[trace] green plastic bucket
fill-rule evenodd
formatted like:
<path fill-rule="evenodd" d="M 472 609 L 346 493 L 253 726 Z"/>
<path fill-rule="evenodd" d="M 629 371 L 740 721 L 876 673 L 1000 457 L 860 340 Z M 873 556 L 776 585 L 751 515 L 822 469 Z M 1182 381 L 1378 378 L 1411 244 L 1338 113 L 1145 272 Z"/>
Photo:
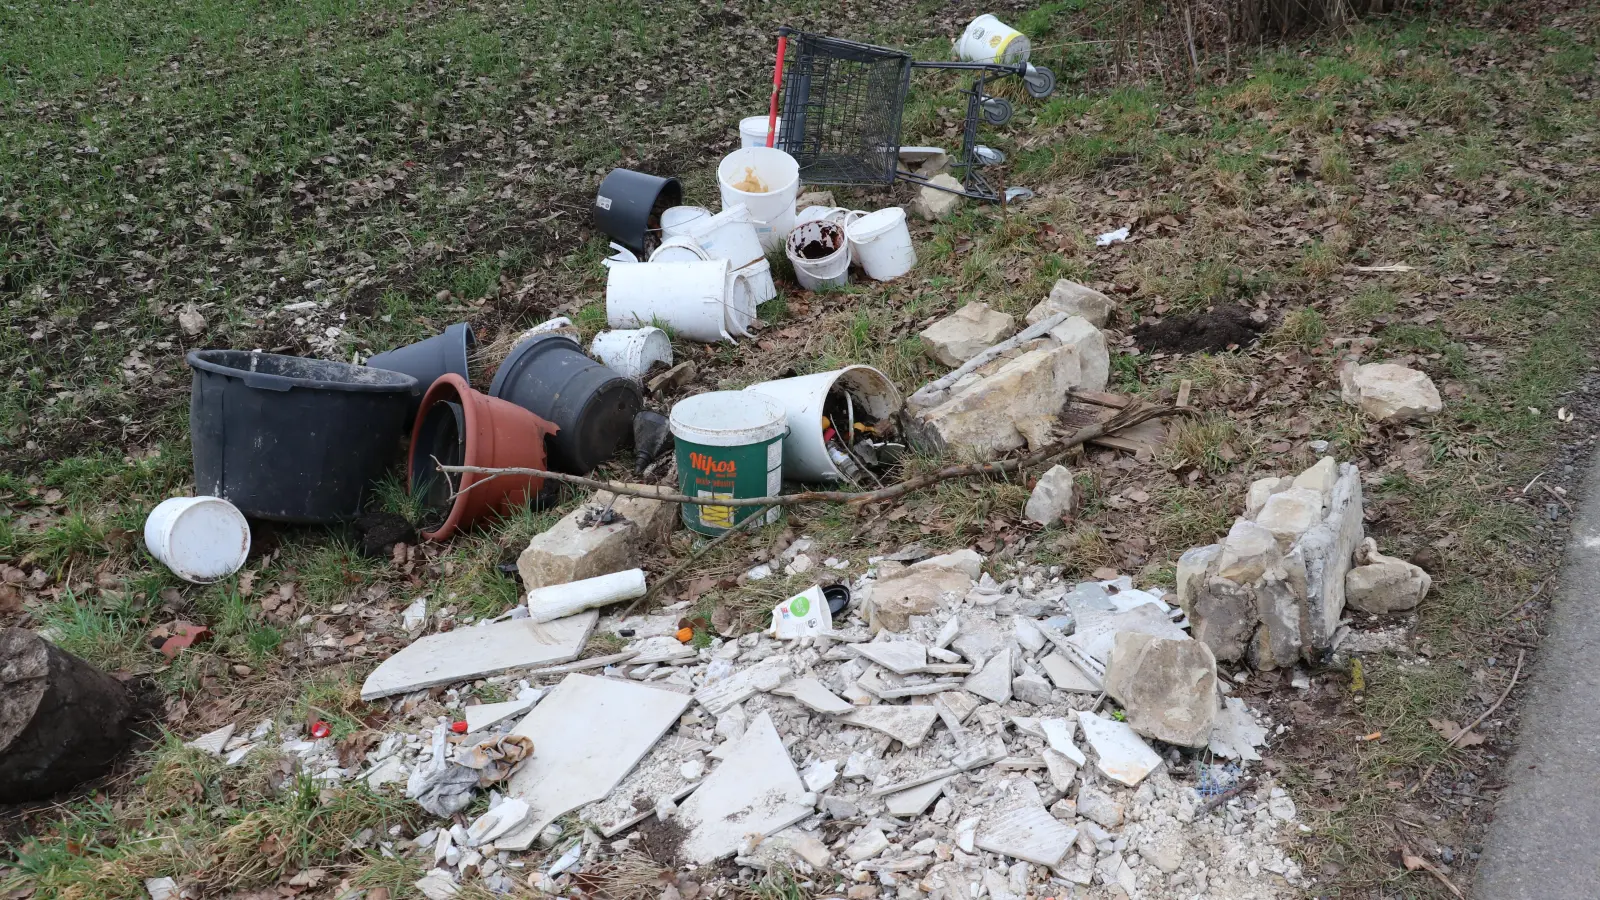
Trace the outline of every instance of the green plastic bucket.
<path fill-rule="evenodd" d="M 736 390 L 699 394 L 675 404 L 670 415 L 681 492 L 693 497 L 746 499 L 779 494 L 782 484 L 783 441 L 788 431 L 785 410 L 780 402 L 767 396 Z M 682 504 L 682 516 L 687 527 L 702 534 L 719 535 L 757 512 L 761 507 Z M 766 524 L 778 521 L 783 513 L 780 507 L 767 512 Z"/>

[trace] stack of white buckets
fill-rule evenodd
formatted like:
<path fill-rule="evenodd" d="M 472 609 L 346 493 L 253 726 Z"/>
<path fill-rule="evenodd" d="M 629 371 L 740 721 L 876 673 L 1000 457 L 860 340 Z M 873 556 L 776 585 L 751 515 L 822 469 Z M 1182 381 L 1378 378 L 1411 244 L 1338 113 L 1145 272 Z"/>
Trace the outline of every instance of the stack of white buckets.
<path fill-rule="evenodd" d="M 892 207 L 869 214 L 836 208 L 810 208 L 796 215 L 800 178 L 798 163 L 785 152 L 766 146 L 767 117 L 753 117 L 740 123 L 742 147 L 722 159 L 717 172 L 723 211 L 715 215 L 701 207 L 675 206 L 661 213 L 661 241 L 646 263 L 640 263 L 624 252 L 608 260 L 607 317 L 611 328 L 633 329 L 654 325 L 669 327 L 682 337 L 707 343 L 748 337 L 759 306 L 777 295 L 766 253 L 785 247 L 801 286 L 809 290 L 847 284 L 849 264 L 854 260 L 874 280 L 889 280 L 908 273 L 916 261 L 903 209 Z M 838 250 L 822 259 L 799 257 L 797 247 L 825 231 Z M 737 185 L 765 187 L 763 191 L 748 191 Z"/>

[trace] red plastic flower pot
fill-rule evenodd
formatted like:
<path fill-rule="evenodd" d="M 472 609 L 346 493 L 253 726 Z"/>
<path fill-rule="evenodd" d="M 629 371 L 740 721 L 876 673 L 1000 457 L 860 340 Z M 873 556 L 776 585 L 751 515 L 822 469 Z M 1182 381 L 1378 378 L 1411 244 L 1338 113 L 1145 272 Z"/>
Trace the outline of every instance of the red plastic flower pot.
<path fill-rule="evenodd" d="M 448 373 L 439 377 L 424 395 L 415 421 L 407 469 L 411 492 L 422 497 L 429 507 L 449 511 L 442 525 L 420 533 L 425 540 L 441 541 L 489 514 L 503 514 L 537 496 L 545 480 L 535 476 L 502 476 L 493 478 L 477 473 L 463 473 L 453 479 L 438 471 L 435 464 L 547 469 L 545 440 L 558 431 L 556 426 L 518 405 L 477 392 L 460 375 Z"/>

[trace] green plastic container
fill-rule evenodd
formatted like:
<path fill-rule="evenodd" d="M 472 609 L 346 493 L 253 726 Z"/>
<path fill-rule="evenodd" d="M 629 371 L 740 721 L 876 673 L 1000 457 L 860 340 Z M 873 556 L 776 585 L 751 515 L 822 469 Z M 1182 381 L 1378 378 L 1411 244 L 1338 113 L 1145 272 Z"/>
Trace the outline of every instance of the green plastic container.
<path fill-rule="evenodd" d="M 694 497 L 746 499 L 779 494 L 782 484 L 783 441 L 788 431 L 784 407 L 776 399 L 748 392 L 726 391 L 705 393 L 685 399 L 674 406 L 670 415 L 681 492 Z M 682 516 L 687 527 L 704 535 L 719 535 L 757 512 L 761 507 L 682 504 Z M 779 521 L 783 509 L 773 508 L 767 514 L 766 525 Z"/>

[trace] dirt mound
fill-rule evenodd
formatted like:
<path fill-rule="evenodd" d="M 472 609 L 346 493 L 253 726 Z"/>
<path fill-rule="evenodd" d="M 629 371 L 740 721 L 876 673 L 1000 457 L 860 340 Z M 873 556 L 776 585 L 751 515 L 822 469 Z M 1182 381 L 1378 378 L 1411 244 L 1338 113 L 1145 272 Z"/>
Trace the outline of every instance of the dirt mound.
<path fill-rule="evenodd" d="M 1248 347 L 1257 341 L 1263 324 L 1255 321 L 1248 309 L 1237 305 L 1220 307 L 1201 314 L 1171 316 L 1153 323 L 1147 322 L 1136 326 L 1133 332 L 1136 341 L 1142 350 L 1172 353 L 1220 352 Z"/>

